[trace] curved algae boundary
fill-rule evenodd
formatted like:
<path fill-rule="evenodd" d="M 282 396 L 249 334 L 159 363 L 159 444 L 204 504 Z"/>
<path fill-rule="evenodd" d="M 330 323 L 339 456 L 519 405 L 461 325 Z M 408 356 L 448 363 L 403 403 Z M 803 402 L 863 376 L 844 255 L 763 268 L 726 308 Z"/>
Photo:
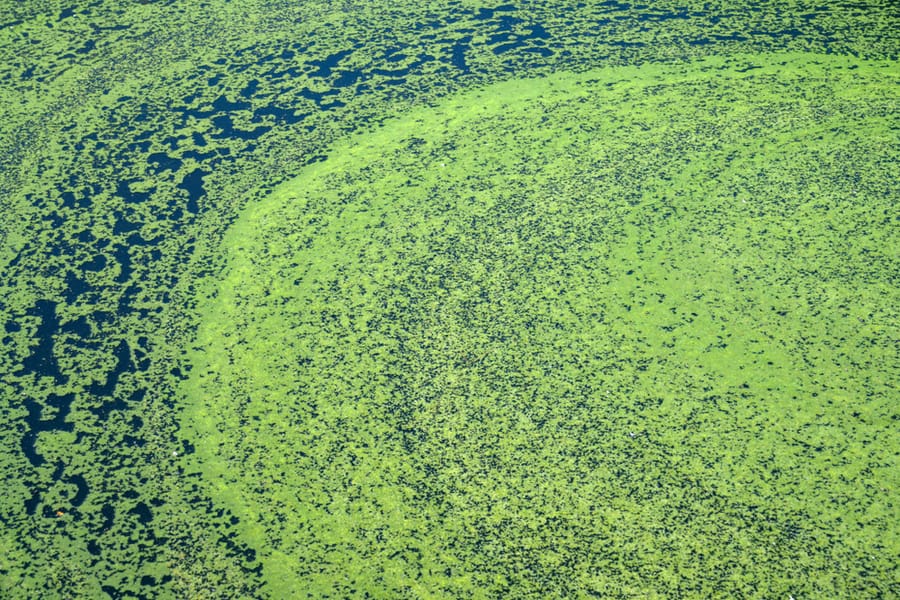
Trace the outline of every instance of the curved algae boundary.
<path fill-rule="evenodd" d="M 223 241 L 230 268 L 226 280 L 206 282 L 205 293 L 209 299 L 205 306 L 198 348 L 205 348 L 202 337 L 216 328 L 244 278 L 262 266 L 256 259 L 243 255 L 244 249 L 255 244 L 257 229 L 268 219 L 303 213 L 295 198 L 306 183 L 339 176 L 374 158 L 399 150 L 418 132 L 429 132 L 438 124 L 450 131 L 457 125 L 496 115 L 503 105 L 526 105 L 539 100 L 549 105 L 556 101 L 591 100 L 598 89 L 602 98 L 604 85 L 615 86 L 609 95 L 614 96 L 624 88 L 644 89 L 655 83 L 669 85 L 704 81 L 703 73 L 712 71 L 725 82 L 764 77 L 791 79 L 792 69 L 803 70 L 803 77 L 826 82 L 836 68 L 848 69 L 848 79 L 858 78 L 858 84 L 836 88 L 834 98 L 852 101 L 854 94 L 867 94 L 877 97 L 876 89 L 884 94 L 881 99 L 890 104 L 890 72 L 887 65 L 860 65 L 849 59 L 803 55 L 748 56 L 744 64 L 735 64 L 735 59 L 707 59 L 683 66 L 646 65 L 641 67 L 613 68 L 577 75 L 562 73 L 539 79 L 506 82 L 449 99 L 436 108 L 427 108 L 403 117 L 370 134 L 352 137 L 334 147 L 326 161 L 310 166 L 301 176 L 282 186 L 263 202 L 247 208 Z M 244 520 L 241 526 L 247 541 L 261 550 L 272 593 L 299 592 L 305 588 L 286 568 L 289 559 L 270 545 L 272 533 L 253 520 L 267 508 L 243 496 L 232 466 L 219 459 L 219 444 L 223 443 L 215 406 L 203 406 L 200 399 L 211 394 L 216 379 L 203 380 L 218 370 L 217 360 L 226 360 L 226 355 L 211 356 L 201 349 L 192 352 L 193 374 L 185 389 L 187 397 L 193 399 L 182 420 L 197 442 L 197 460 L 215 496 Z M 445 585 L 465 587 L 474 584 L 484 585 L 488 582 L 457 574 L 455 579 L 448 576 Z M 440 184 L 443 165 L 433 162 L 424 177 L 424 184 Z M 279 511 L 291 502 L 290 489 L 272 491 L 272 498 L 281 502 Z M 864 76 L 876 74 L 887 76 L 884 87 L 873 86 Z M 614 580 L 603 582 L 605 592 L 625 589 Z M 825 134 L 829 127 L 812 125 L 807 133 L 811 136 Z M 240 293 L 248 297 L 266 293 L 263 289 L 243 289 Z M 510 582 L 490 581 L 491 589 L 498 591 Z M 433 593 L 434 589 L 420 587 L 417 591 L 421 596 Z M 702 166 L 692 165 L 684 173 L 699 168 L 695 176 L 703 176 Z M 839 117 L 831 114 L 824 124 L 833 125 Z M 416 581 L 407 581 L 407 591 L 416 588 Z M 761 148 L 773 141 L 762 135 Z M 877 134 L 881 124 L 876 122 L 872 130 Z M 236 435 L 241 431 L 239 427 L 229 431 Z M 252 474 L 244 485 L 253 483 Z M 875 294 L 890 294 L 882 289 Z M 718 376 L 729 377 L 723 370 Z M 806 99 L 811 105 L 816 99 Z"/>

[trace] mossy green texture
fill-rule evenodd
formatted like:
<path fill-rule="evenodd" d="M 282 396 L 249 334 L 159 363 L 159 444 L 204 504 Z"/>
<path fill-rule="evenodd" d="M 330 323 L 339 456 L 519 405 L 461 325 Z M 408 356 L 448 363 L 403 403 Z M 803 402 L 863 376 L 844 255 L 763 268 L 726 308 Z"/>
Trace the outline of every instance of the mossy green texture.
<path fill-rule="evenodd" d="M 225 268 L 205 289 L 184 418 L 214 498 L 240 518 L 239 532 L 259 552 L 271 597 L 643 597 L 878 597 L 896 580 L 898 479 L 893 424 L 897 362 L 896 182 L 898 77 L 894 65 L 820 55 L 784 54 L 701 59 L 687 64 L 619 67 L 509 81 L 459 95 L 332 146 L 326 158 L 245 210 L 221 243 Z"/>
<path fill-rule="evenodd" d="M 896 61 L 900 54 L 896 2 L 826 3 L 777 0 L 661 0 L 643 4 L 530 0 L 522 3 L 293 0 L 95 0 L 84 2 L 20 0 L 0 7 L 0 390 L 0 596 L 15 598 L 252 598 L 264 596 L 262 580 L 278 578 L 274 547 L 252 547 L 247 540 L 267 540 L 265 530 L 227 507 L 243 505 L 211 488 L 222 480 L 206 472 L 223 466 L 193 459 L 195 436 L 180 421 L 187 404 L 180 382 L 193 370 L 188 354 L 203 286 L 216 282 L 223 265 L 218 244 L 238 214 L 325 156 L 347 133 L 371 131 L 398 116 L 498 82 L 627 65 L 683 65 L 710 55 L 764 66 L 784 52 L 810 52 L 855 61 Z M 890 353 L 877 345 L 893 333 L 893 321 L 874 312 L 849 339 L 872 346 L 865 362 L 853 357 L 849 377 L 874 386 L 861 418 L 885 418 L 878 390 Z M 889 237 L 865 247 L 863 262 L 842 264 L 819 276 L 878 278 L 893 254 L 890 205 L 881 222 L 846 239 Z M 900 578 L 863 571 L 843 584 L 855 597 L 900 596 Z M 877 111 L 853 103 L 845 128 L 860 121 L 853 111 L 866 111 L 870 130 L 895 123 L 896 101 L 887 93 Z M 897 197 L 896 187 L 887 186 L 838 203 L 854 223 L 867 217 L 871 198 Z M 835 239 L 833 233 L 779 248 L 795 254 L 797 269 Z M 838 150 L 828 159 L 854 180 L 866 180 L 853 158 L 867 147 Z M 841 93 L 826 86 L 806 89 L 817 111 L 834 110 Z M 836 439 L 848 428 L 872 429 L 868 422 L 835 420 L 829 434 Z M 771 192 L 758 177 L 739 181 L 745 193 Z M 825 226 L 845 231 L 843 212 L 833 209 Z M 796 165 L 797 182 L 818 169 L 817 162 Z M 896 163 L 896 145 L 892 140 L 877 151 Z M 776 240 L 801 232 L 768 228 Z M 765 156 L 760 148 L 758 164 L 740 167 L 763 170 Z M 887 526 L 883 539 L 897 537 Z"/>

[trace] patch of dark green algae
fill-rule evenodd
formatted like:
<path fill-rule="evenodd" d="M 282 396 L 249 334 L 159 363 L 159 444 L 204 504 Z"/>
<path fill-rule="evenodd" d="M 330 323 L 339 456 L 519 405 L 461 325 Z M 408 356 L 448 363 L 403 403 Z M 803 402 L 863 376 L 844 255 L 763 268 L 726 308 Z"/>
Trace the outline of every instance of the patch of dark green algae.
<path fill-rule="evenodd" d="M 185 462 L 195 442 L 179 431 L 179 381 L 190 369 L 182 350 L 195 326 L 196 280 L 218 271 L 217 242 L 243 206 L 324 157 L 330 144 L 350 130 L 369 128 L 416 105 L 433 103 L 450 93 L 510 78 L 611 65 L 685 61 L 710 54 L 725 56 L 792 49 L 856 57 L 897 60 L 896 7 L 890 2 L 851 4 L 654 2 L 653 7 L 615 3 L 441 4 L 273 1 L 211 2 L 9 2 L 0 18 L 0 247 L 0 317 L 4 352 L 0 357 L 2 463 L 0 588 L 11 597 L 257 597 L 262 577 L 255 551 L 236 534 L 236 517 L 214 500 L 199 471 Z"/>
<path fill-rule="evenodd" d="M 329 158 L 245 211 L 221 244 L 228 266 L 211 286 L 195 351 L 187 417 L 215 497 L 241 518 L 243 535 L 260 553 L 271 596 L 476 597 L 842 597 L 886 594 L 896 569 L 896 450 L 892 441 L 896 336 L 896 232 L 883 226 L 895 200 L 891 167 L 897 150 L 889 115 L 899 99 L 893 66 L 809 54 L 699 60 L 688 65 L 627 67 L 506 82 L 451 99 L 334 147 Z"/>

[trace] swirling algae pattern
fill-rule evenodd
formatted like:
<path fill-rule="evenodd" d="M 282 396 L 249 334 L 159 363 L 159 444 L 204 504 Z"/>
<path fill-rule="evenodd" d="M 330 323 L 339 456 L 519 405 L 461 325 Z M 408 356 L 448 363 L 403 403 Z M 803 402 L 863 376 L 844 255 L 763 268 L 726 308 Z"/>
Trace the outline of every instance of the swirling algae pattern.
<path fill-rule="evenodd" d="M 3 323 L 0 589 L 4 597 L 822 597 L 885 598 L 898 595 L 896 392 L 897 369 L 897 10 L 894 3 L 507 3 L 204 1 L 15 2 L 0 10 L 0 204 L 0 319 Z"/>

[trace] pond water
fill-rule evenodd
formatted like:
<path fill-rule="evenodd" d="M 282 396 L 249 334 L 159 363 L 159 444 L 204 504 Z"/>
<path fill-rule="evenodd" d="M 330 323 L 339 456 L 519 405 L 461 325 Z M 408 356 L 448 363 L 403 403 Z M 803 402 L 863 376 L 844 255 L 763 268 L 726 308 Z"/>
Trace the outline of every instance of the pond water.
<path fill-rule="evenodd" d="M 85 4 L 21 2 L 0 11 L 4 103 L 0 109 L 0 319 L 3 323 L 0 596 L 16 598 L 476 597 L 480 598 L 887 597 L 898 595 L 897 291 L 898 16 L 892 4 L 714 3 L 413 3 L 98 1 Z"/>

